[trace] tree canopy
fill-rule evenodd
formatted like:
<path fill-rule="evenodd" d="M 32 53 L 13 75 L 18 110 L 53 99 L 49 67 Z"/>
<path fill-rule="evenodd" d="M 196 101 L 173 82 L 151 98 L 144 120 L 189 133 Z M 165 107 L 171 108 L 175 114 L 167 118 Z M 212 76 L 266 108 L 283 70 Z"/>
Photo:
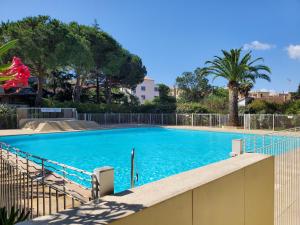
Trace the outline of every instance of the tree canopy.
<path fill-rule="evenodd" d="M 17 45 L 8 57 L 15 55 L 21 57 L 26 65 L 28 65 L 32 73 L 37 79 L 37 95 L 36 104 L 40 106 L 44 87 L 47 82 L 52 79 L 54 72 L 62 71 L 74 74 L 70 82 L 76 83 L 73 87 L 73 101 L 80 101 L 80 97 L 82 93 L 82 89 L 92 83 L 97 87 L 97 94 L 100 95 L 100 91 L 105 92 L 105 102 L 111 102 L 111 89 L 116 86 L 121 87 L 132 88 L 142 81 L 147 72 L 140 58 L 125 49 L 113 38 L 108 34 L 101 30 L 97 23 L 91 26 L 83 25 L 73 22 L 68 24 L 52 18 L 48 16 L 37 16 L 35 17 L 27 17 L 21 20 L 4 22 L 0 25 L 0 44 L 11 40 L 18 39 Z M 96 101 L 100 101 L 99 96 Z"/>
<path fill-rule="evenodd" d="M 176 78 L 176 84 L 178 88 L 181 92 L 180 93 L 180 97 L 183 101 L 187 101 L 198 102 L 210 94 L 212 90 L 212 86 L 209 84 L 209 80 L 207 78 L 207 72 L 206 70 L 201 68 L 197 68 L 194 72 L 186 72 L 182 73 L 182 75 Z"/>

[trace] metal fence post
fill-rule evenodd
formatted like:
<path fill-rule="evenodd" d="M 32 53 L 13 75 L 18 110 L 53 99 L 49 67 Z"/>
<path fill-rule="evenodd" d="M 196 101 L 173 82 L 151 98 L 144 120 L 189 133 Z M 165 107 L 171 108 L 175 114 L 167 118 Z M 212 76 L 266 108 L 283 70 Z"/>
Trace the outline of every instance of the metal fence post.
<path fill-rule="evenodd" d="M 273 126 L 272 124 L 273 128 L 273 132 L 275 129 L 275 114 L 273 114 Z"/>
<path fill-rule="evenodd" d="M 164 122 L 163 117 L 163 112 L 161 115 L 161 123 L 163 126 Z"/>
<path fill-rule="evenodd" d="M 65 210 L 66 208 L 66 181 L 65 183 L 66 179 L 66 167 L 63 167 L 63 173 L 62 171 L 63 177 L 63 204 Z"/>
<path fill-rule="evenodd" d="M 192 112 L 192 116 L 191 121 L 193 127 L 194 125 L 194 114 Z"/>
<path fill-rule="evenodd" d="M 135 150 L 133 147 L 131 154 L 131 175 L 130 177 L 131 181 L 130 179 L 131 184 L 131 188 L 134 188 L 134 183 L 135 185 L 134 178 L 134 166 L 135 154 Z"/>
<path fill-rule="evenodd" d="M 178 124 L 178 114 L 176 113 L 175 117 L 176 127 Z"/>
<path fill-rule="evenodd" d="M 121 114 L 119 112 L 118 117 L 118 122 L 120 125 L 121 121 Z"/>
<path fill-rule="evenodd" d="M 42 199 L 43 205 L 43 212 L 42 212 L 44 216 L 46 214 L 45 203 L 45 163 L 43 158 L 41 164 L 42 162 L 42 197 L 43 201 Z M 25 196 L 24 197 L 25 199 Z"/>
<path fill-rule="evenodd" d="M 249 114 L 248 122 L 249 126 L 249 128 L 247 129 L 251 130 L 251 114 Z"/>
<path fill-rule="evenodd" d="M 150 112 L 149 119 L 149 124 L 152 124 L 152 116 Z"/>

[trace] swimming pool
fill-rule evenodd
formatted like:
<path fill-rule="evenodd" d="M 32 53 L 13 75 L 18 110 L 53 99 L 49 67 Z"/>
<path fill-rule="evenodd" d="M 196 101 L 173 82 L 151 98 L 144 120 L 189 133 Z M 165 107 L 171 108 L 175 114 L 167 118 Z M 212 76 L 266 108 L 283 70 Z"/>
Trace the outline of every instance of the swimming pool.
<path fill-rule="evenodd" d="M 199 131 L 179 129 L 157 128 L 128 128 L 124 129 L 100 130 L 94 131 L 72 132 L 45 134 L 24 135 L 0 137 L 0 141 L 19 148 L 32 154 L 92 172 L 96 168 L 104 166 L 112 166 L 115 170 L 115 191 L 118 192 L 130 188 L 130 159 L 132 147 L 136 150 L 135 162 L 137 171 L 139 175 L 139 179 L 136 185 L 139 186 L 175 174 L 222 160 L 229 158 L 229 154 L 231 150 L 231 143 L 233 139 L 237 139 L 244 138 L 249 135 L 245 134 L 222 132 Z"/>

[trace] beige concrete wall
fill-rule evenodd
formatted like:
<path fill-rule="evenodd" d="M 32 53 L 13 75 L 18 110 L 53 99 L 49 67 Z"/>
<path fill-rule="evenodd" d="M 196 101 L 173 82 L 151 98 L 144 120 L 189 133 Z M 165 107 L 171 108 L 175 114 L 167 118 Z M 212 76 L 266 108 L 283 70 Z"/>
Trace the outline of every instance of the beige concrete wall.
<path fill-rule="evenodd" d="M 193 213 L 192 207 L 193 197 L 193 191 L 188 191 L 183 194 L 179 195 L 168 200 L 145 209 L 119 220 L 117 220 L 110 224 L 117 225 L 166 225 L 193 225 L 193 217 L 192 213 Z"/>
<path fill-rule="evenodd" d="M 237 170 L 227 175 L 214 180 L 181 194 L 147 208 L 115 221 L 110 224 L 115 225 L 274 225 L 274 158 L 270 157 Z"/>
<path fill-rule="evenodd" d="M 32 221 L 23 222 L 23 225 L 41 225 L 50 223 L 54 225 L 71 224 L 78 224 L 101 225 L 105 224 L 118 225 L 274 225 L 274 158 L 270 156 L 253 153 L 247 153 L 239 156 L 194 169 L 128 190 L 123 193 L 119 193 L 115 195 L 107 195 L 100 199 L 99 203 L 89 203 L 74 209 L 68 210 L 52 215 L 38 218 Z"/>
<path fill-rule="evenodd" d="M 275 174 L 274 157 L 265 160 L 261 162 L 256 163 L 245 168 L 245 178 L 244 182 L 245 190 L 245 225 L 265 225 L 274 224 L 274 214 L 275 178 Z"/>

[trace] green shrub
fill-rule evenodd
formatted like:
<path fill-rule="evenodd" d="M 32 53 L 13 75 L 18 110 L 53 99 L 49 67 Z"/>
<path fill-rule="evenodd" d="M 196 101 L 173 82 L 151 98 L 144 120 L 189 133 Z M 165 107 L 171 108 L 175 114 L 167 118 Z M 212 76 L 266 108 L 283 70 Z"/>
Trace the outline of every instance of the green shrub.
<path fill-rule="evenodd" d="M 69 108 L 76 108 L 79 113 L 101 113 L 110 112 L 117 113 L 121 112 L 125 113 L 134 112 L 136 111 L 136 107 L 128 105 L 122 104 L 106 104 L 86 103 L 77 103 L 69 101 L 65 102 L 60 102 L 47 99 L 44 99 L 43 103 L 43 107 L 48 107 Z"/>
<path fill-rule="evenodd" d="M 287 107 L 285 111 L 286 114 L 300 114 L 300 100 L 295 100 L 297 101 L 290 102 Z"/>
<path fill-rule="evenodd" d="M 118 104 L 106 104 L 84 103 L 64 102 L 60 102 L 47 99 L 44 99 L 43 103 L 43 107 L 47 107 L 70 108 L 76 108 L 79 113 L 103 113 L 107 112 L 118 113 L 131 113 L 129 112 L 136 113 L 171 113 L 176 111 L 176 104 L 172 103 L 169 104 L 165 103 L 146 102 L 145 104 L 141 105 Z"/>
<path fill-rule="evenodd" d="M 272 114 L 276 113 L 280 114 L 284 112 L 286 107 L 286 104 L 282 103 L 277 103 L 265 101 L 265 100 L 256 99 L 253 101 L 248 105 L 247 106 L 245 112 L 249 113 L 258 114 Z"/>
<path fill-rule="evenodd" d="M 14 107 L 9 106 L 5 104 L 0 104 L 0 115 L 12 115 L 16 113 L 16 108 Z"/>
<path fill-rule="evenodd" d="M 17 209 L 13 206 L 12 206 L 9 211 L 9 213 L 5 207 L 1 208 L 0 209 L 0 224 L 3 225 L 13 225 L 26 220 L 29 216 L 29 211 L 27 212 L 26 213 L 24 209 L 21 210 Z"/>
<path fill-rule="evenodd" d="M 207 108 L 208 111 L 214 113 L 224 113 L 222 114 L 228 113 L 228 97 L 226 96 L 211 95 L 205 98 L 200 102 L 203 107 Z"/>
<path fill-rule="evenodd" d="M 208 113 L 209 111 L 206 107 L 199 103 L 177 103 L 177 105 L 176 112 L 179 113 Z"/>
<path fill-rule="evenodd" d="M 207 113 L 210 111 L 206 107 L 199 103 L 161 103 L 152 101 L 146 101 L 145 104 L 139 105 L 117 104 L 109 104 L 111 105 L 106 104 L 84 103 L 64 102 L 60 102 L 47 99 L 44 99 L 43 103 L 43 107 L 74 108 L 76 108 L 79 113 L 103 113 L 107 112 L 118 113 L 131 113 L 129 112 L 136 113 L 176 113 L 174 112 L 183 113 Z"/>

